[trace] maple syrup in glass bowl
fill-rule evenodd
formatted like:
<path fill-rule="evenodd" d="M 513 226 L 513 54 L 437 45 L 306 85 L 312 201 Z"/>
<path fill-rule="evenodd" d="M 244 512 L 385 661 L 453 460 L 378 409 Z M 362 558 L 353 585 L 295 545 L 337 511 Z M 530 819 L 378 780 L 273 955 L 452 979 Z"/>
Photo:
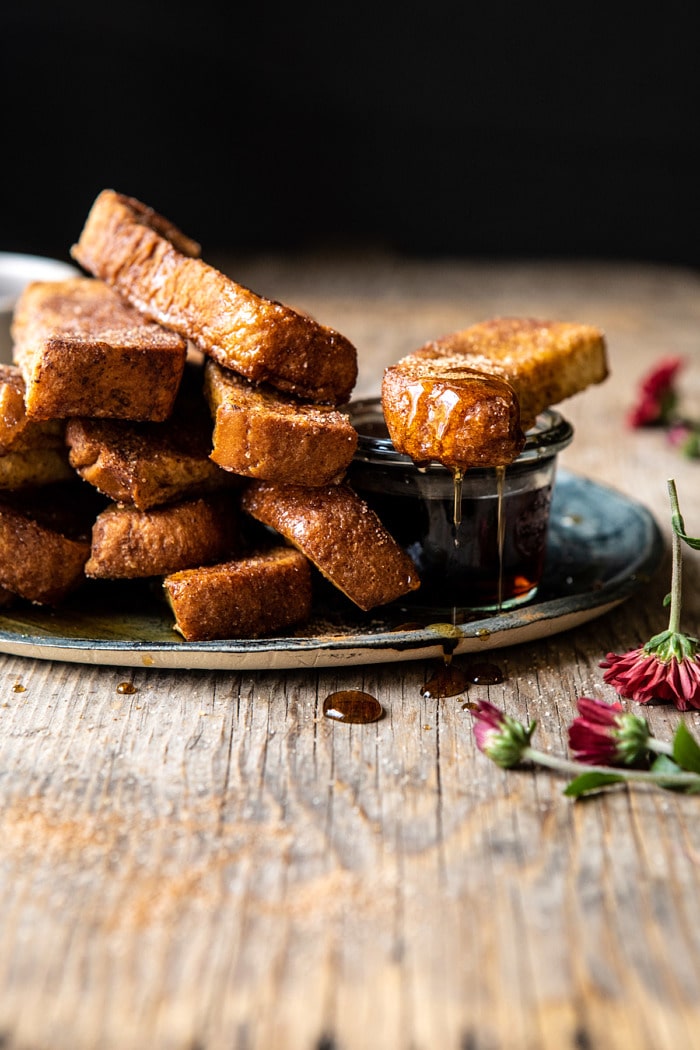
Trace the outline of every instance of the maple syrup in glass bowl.
<path fill-rule="evenodd" d="M 544 570 L 551 502 L 558 455 L 573 440 L 573 427 L 556 410 L 544 411 L 527 434 L 525 446 L 516 460 L 505 468 L 474 468 L 465 471 L 458 485 L 452 472 L 437 462 L 418 467 L 411 458 L 396 451 L 388 434 L 379 398 L 354 401 L 348 407 L 350 418 L 359 435 L 357 450 L 347 476 L 353 488 L 376 511 L 383 523 L 414 561 L 421 579 L 421 588 L 409 599 L 411 606 L 435 609 L 461 608 L 476 611 L 508 610 L 534 598 Z"/>

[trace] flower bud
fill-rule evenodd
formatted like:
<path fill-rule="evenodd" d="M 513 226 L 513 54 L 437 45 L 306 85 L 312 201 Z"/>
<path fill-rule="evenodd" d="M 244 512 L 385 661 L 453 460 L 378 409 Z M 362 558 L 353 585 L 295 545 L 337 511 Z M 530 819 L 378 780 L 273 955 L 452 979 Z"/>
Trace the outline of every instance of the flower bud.
<path fill-rule="evenodd" d="M 511 768 L 519 763 L 529 745 L 536 723 L 532 722 L 528 727 L 504 714 L 489 702 L 483 700 L 469 706 L 475 717 L 474 734 L 478 748 L 501 768 Z"/>
<path fill-rule="evenodd" d="M 580 714 L 569 727 L 569 745 L 578 761 L 594 765 L 631 766 L 643 761 L 648 763 L 648 744 L 650 732 L 647 722 L 634 714 L 625 712 L 620 703 L 606 704 L 583 696 L 576 701 Z"/>

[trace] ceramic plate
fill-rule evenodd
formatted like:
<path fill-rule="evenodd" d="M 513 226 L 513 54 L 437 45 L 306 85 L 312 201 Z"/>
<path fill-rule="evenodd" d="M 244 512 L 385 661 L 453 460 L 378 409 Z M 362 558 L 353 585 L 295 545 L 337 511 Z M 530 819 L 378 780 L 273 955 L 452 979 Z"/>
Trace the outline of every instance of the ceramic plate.
<path fill-rule="evenodd" d="M 662 536 L 653 518 L 643 506 L 614 490 L 560 470 L 554 492 L 545 576 L 535 600 L 514 610 L 490 615 L 454 626 L 452 622 L 429 622 L 417 627 L 418 615 L 406 604 L 364 614 L 321 580 L 314 620 L 293 636 L 192 643 L 185 642 L 172 630 L 172 617 L 154 582 L 89 583 L 69 602 L 54 612 L 19 602 L 0 615 L 0 651 L 32 658 L 94 664 L 139 667 L 250 670 L 308 668 L 430 658 L 442 655 L 445 638 L 455 645 L 454 654 L 477 652 L 523 643 L 559 633 L 602 615 L 644 586 L 659 565 L 663 552 Z"/>

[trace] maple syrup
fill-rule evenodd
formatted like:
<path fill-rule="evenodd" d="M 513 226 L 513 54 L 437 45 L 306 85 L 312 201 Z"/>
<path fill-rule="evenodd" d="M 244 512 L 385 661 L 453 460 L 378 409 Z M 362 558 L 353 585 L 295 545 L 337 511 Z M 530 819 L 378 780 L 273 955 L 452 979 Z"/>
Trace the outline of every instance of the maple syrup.
<path fill-rule="evenodd" d="M 465 671 L 469 678 L 470 684 L 483 685 L 487 685 L 498 684 L 502 682 L 504 677 L 501 668 L 497 665 L 489 661 L 480 661 L 469 664 Z"/>
<path fill-rule="evenodd" d="M 350 417 L 359 434 L 358 448 L 348 472 L 350 483 L 379 516 L 383 523 L 414 561 L 421 578 L 421 588 L 405 601 L 413 608 L 447 609 L 466 608 L 479 612 L 512 608 L 533 598 L 543 574 L 552 494 L 558 453 L 573 440 L 573 428 L 557 411 L 543 412 L 528 434 L 522 454 L 506 468 L 473 468 L 457 473 L 436 463 L 416 465 L 411 458 L 395 451 L 384 422 L 380 398 L 350 404 Z"/>
<path fill-rule="evenodd" d="M 440 699 L 455 696 L 464 692 L 473 684 L 485 685 L 490 684 L 497 684 L 503 681 L 503 674 L 500 668 L 495 664 L 483 661 L 457 665 L 453 663 L 451 653 L 445 653 L 442 663 L 421 689 L 421 695 L 426 698 Z"/>
<path fill-rule="evenodd" d="M 384 709 L 377 699 L 370 694 L 360 690 L 350 689 L 331 693 L 325 699 L 323 705 L 323 715 L 330 720 L 347 723 L 358 724 L 368 724 L 379 720 L 384 715 Z"/>
<path fill-rule="evenodd" d="M 470 679 L 464 670 L 451 663 L 443 662 L 436 671 L 423 686 L 421 690 L 421 695 L 426 698 L 441 699 L 458 695 L 466 691 L 470 683 Z"/>

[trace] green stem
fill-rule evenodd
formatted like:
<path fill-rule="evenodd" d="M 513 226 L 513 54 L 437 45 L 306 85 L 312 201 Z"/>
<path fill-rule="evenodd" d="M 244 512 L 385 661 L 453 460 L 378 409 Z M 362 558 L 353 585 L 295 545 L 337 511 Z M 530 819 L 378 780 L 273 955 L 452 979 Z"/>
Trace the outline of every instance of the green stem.
<path fill-rule="evenodd" d="M 680 536 L 675 526 L 672 531 L 672 569 L 671 592 L 669 624 L 669 632 L 680 633 L 682 576 L 682 546 Z M 673 522 L 681 521 L 679 505 L 675 481 L 671 479 L 667 482 L 671 504 Z"/>
<path fill-rule="evenodd" d="M 673 757 L 674 752 L 673 745 L 667 742 L 659 740 L 658 738 L 650 737 L 647 741 L 648 749 L 659 754 L 664 754 L 668 756 Z"/>
<path fill-rule="evenodd" d="M 684 786 L 700 784 L 700 775 L 692 772 L 685 772 L 673 774 L 661 774 L 643 770 L 629 769 L 625 767 L 613 767 L 592 765 L 562 758 L 527 746 L 522 753 L 522 758 L 527 759 L 536 764 L 564 773 L 576 776 L 592 772 L 623 777 L 624 779 L 670 786 Z"/>

